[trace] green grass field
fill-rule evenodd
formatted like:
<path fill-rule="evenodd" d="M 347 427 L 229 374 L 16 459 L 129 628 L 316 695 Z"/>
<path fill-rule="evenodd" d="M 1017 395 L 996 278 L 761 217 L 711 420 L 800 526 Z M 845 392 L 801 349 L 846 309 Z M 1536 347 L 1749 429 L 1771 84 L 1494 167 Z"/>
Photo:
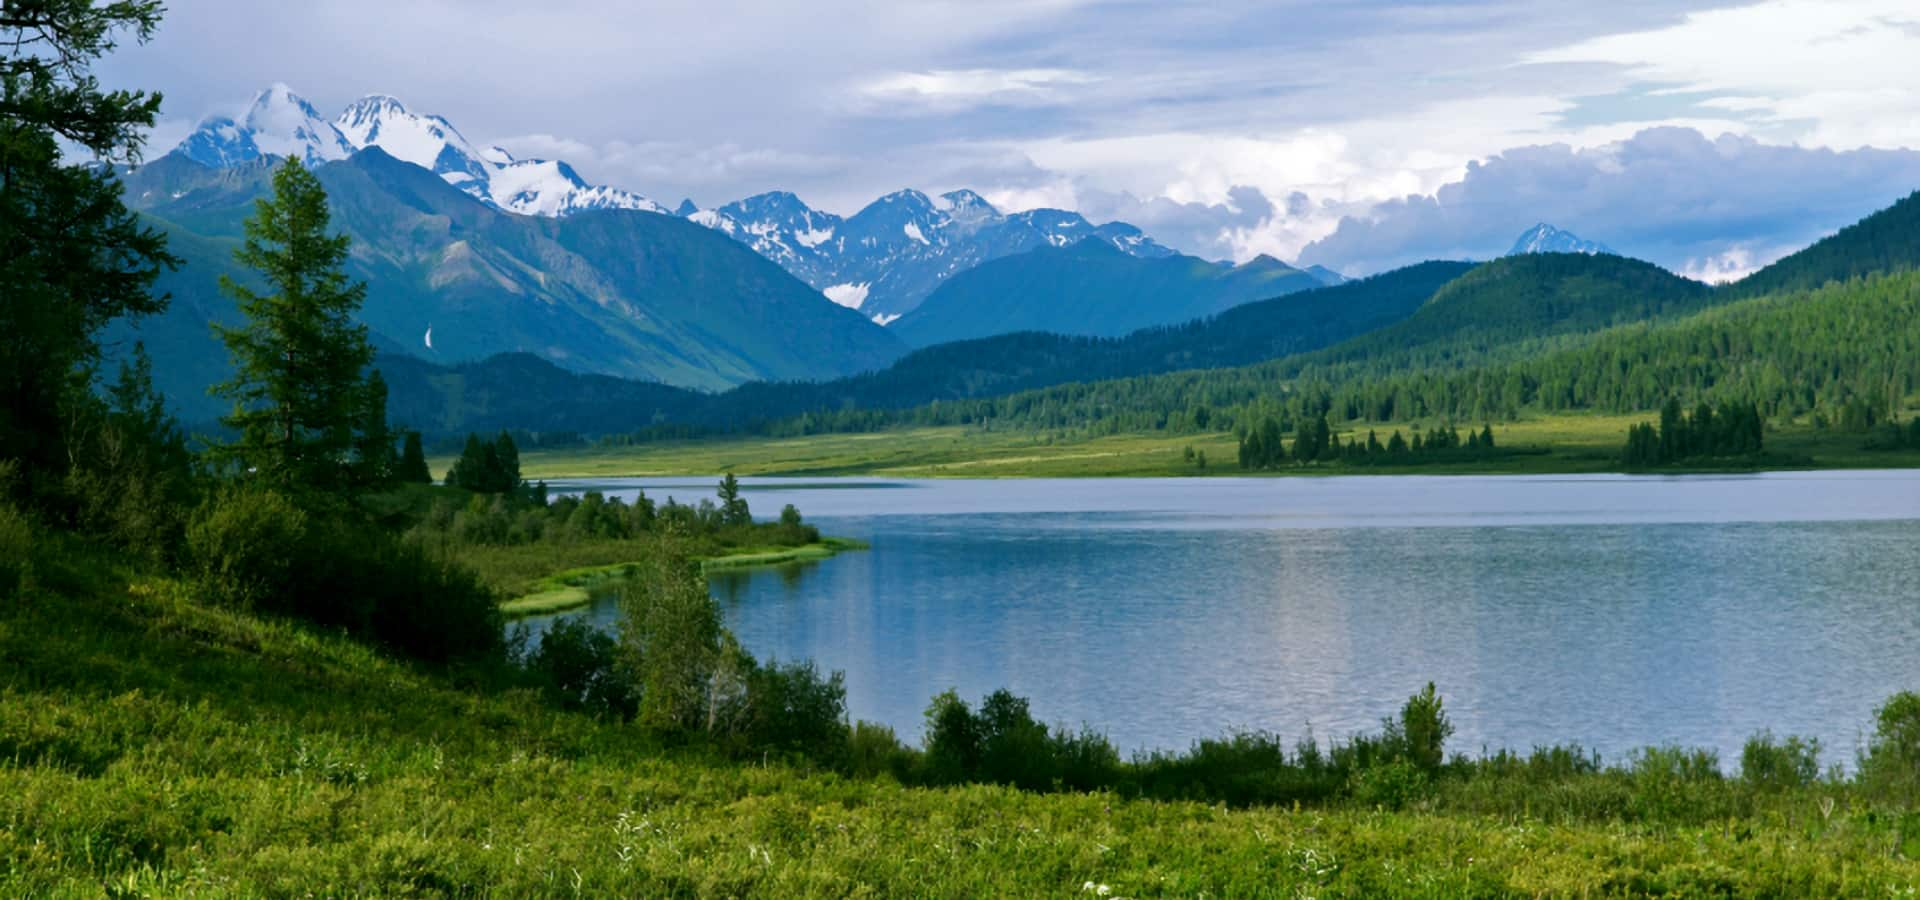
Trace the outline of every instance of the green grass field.
<path fill-rule="evenodd" d="M 1920 888 L 1920 818 L 1866 805 L 1843 783 L 1785 790 L 1705 819 L 1649 813 L 1715 785 L 1646 780 L 1477 788 L 1478 806 L 1437 793 L 1399 812 L 1361 806 L 1233 810 L 1205 803 L 1130 801 L 1108 794 L 1028 794 L 993 786 L 919 790 L 769 760 L 729 761 L 692 746 L 668 746 L 634 727 L 551 710 L 528 690 L 491 690 L 394 662 L 332 633 L 200 606 L 183 585 L 123 567 L 115 558 L 73 546 L 36 551 L 33 585 L 0 608 L 0 896 L 767 896 L 771 897 L 1178 896 L 1572 896 L 1667 893 L 1686 896 L 1892 896 Z M 1627 792 L 1611 812 L 1577 813 L 1571 799 L 1609 783 Z"/>
<path fill-rule="evenodd" d="M 1137 434 L 1083 438 L 946 427 L 788 438 L 742 438 L 665 442 L 629 447 L 527 452 L 522 459 L 523 472 L 530 478 L 613 476 L 707 475 L 728 471 L 741 475 L 872 475 L 902 477 L 1088 477 L 1238 475 L 1236 438 L 1220 433 L 1181 435 Z M 1281 470 L 1274 474 L 1486 474 L 1490 473 L 1543 474 L 1617 471 L 1627 428 L 1649 416 L 1544 416 L 1494 426 L 1497 444 L 1503 448 L 1537 451 L 1484 462 L 1404 467 L 1320 466 Z M 1790 425 L 1768 432 L 1768 451 L 1783 458 L 1809 459 L 1820 468 L 1920 467 L 1920 453 L 1869 452 L 1861 449 L 1864 437 Z M 1208 460 L 1204 469 L 1184 457 L 1188 446 Z M 1383 441 L 1394 426 L 1377 427 Z"/>
<path fill-rule="evenodd" d="M 518 587 L 518 592 L 500 604 L 502 611 L 513 617 L 547 614 L 584 606 L 591 602 L 591 588 L 627 577 L 635 565 L 631 560 L 562 570 Z M 730 570 L 782 565 L 829 558 L 839 553 L 867 548 L 864 543 L 851 539 L 827 537 L 818 542 L 795 547 L 735 547 L 699 559 L 703 571 Z M 470 558 L 512 548 L 467 548 L 466 556 Z M 606 555 L 607 549 L 591 548 L 593 555 Z M 646 552 L 636 547 L 630 555 Z"/>

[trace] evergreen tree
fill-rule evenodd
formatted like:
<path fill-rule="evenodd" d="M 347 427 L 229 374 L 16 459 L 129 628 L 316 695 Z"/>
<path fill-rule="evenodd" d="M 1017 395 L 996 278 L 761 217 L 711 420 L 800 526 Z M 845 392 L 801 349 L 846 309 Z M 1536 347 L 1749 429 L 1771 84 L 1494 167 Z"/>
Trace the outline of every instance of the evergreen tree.
<path fill-rule="evenodd" d="M 393 447 L 393 437 L 388 425 L 386 407 L 388 392 L 385 382 L 378 370 L 373 370 L 362 387 L 358 417 L 358 428 L 354 440 L 354 450 L 356 466 L 356 482 L 366 486 L 386 485 L 396 477 L 396 466 Z"/>
<path fill-rule="evenodd" d="M 497 467 L 497 462 L 489 462 L 488 457 L 493 455 L 492 447 L 481 442 L 476 434 L 469 433 L 460 456 L 448 470 L 445 480 L 446 485 L 482 493 L 488 482 L 488 469 Z"/>
<path fill-rule="evenodd" d="M 342 485 L 364 391 L 362 373 L 373 355 L 364 328 L 351 320 L 365 296 L 365 285 L 350 281 L 342 268 L 349 252 L 350 237 L 328 234 L 329 215 L 324 188 L 298 158 L 290 158 L 273 173 L 273 196 L 257 201 L 256 214 L 245 223 L 246 240 L 234 258 L 256 272 L 268 288 L 264 294 L 223 275 L 222 288 L 236 299 L 247 321 L 240 329 L 214 325 L 235 363 L 235 377 L 214 389 L 216 394 L 234 401 L 234 411 L 222 420 L 239 434 L 237 442 L 216 449 L 219 458 L 239 461 L 264 478 L 287 487 L 331 489 Z"/>
<path fill-rule="evenodd" d="M 429 466 L 425 459 L 420 434 L 415 431 L 407 431 L 404 437 L 402 454 L 395 473 L 396 480 L 407 483 L 431 484 L 433 479 Z"/>
<path fill-rule="evenodd" d="M 502 430 L 493 443 L 493 467 L 490 472 L 489 486 L 490 492 L 501 493 L 515 491 L 521 483 L 519 455 L 514 441 L 509 433 Z"/>
<path fill-rule="evenodd" d="M 49 475 L 81 452 L 69 446 L 77 406 L 97 407 L 85 379 L 99 356 L 98 333 L 112 318 L 162 311 L 166 302 L 150 292 L 156 276 L 179 262 L 165 250 L 165 237 L 124 206 L 120 183 L 105 166 L 69 165 L 61 150 L 62 141 L 105 162 L 138 162 L 144 137 L 162 103 L 159 94 L 103 89 L 89 67 L 127 35 L 144 44 L 158 25 L 163 9 L 160 0 L 129 0 L 103 5 L 75 0 L 0 3 L 0 456 L 18 459 L 29 472 Z M 31 486 L 49 480 L 31 476 L 22 480 Z"/>
<path fill-rule="evenodd" d="M 721 507 L 720 511 L 722 524 L 731 526 L 750 525 L 752 521 L 747 501 L 740 496 L 739 481 L 730 471 L 723 478 L 719 485 L 718 492 Z"/>

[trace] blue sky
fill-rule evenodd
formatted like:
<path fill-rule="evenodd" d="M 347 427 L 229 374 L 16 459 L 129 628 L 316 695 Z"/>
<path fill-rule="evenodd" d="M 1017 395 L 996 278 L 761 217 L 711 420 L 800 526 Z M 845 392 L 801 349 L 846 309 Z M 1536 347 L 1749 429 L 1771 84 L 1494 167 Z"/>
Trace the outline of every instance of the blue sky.
<path fill-rule="evenodd" d="M 1742 4 L 1683 2 L 1163 2 L 1072 0 L 772 3 L 584 0 L 311 0 L 298 4 L 195 0 L 176 4 L 155 43 L 119 53 L 102 71 L 108 81 L 161 88 L 168 98 L 153 150 L 162 151 L 206 114 L 231 112 L 269 82 L 285 82 L 329 113 L 364 93 L 393 93 L 417 110 L 445 115 L 473 140 L 573 162 L 586 176 L 673 203 L 685 195 L 708 207 L 767 189 L 791 189 L 816 206 L 844 213 L 891 189 L 972 187 L 1004 207 L 1060 206 L 1134 222 L 1188 253 L 1241 260 L 1263 252 L 1361 273 L 1424 257 L 1493 255 L 1540 219 L 1692 275 L 1737 275 L 1920 187 L 1920 46 L 1920 4 L 1907 0 L 1773 0 Z"/>

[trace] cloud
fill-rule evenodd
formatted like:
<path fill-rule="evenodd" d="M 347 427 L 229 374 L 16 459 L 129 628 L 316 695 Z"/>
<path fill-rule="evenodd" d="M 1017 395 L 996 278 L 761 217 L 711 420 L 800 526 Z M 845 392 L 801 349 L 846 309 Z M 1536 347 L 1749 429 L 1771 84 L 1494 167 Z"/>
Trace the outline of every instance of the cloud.
<path fill-rule="evenodd" d="M 1769 144 L 1730 134 L 1711 140 L 1691 129 L 1657 128 L 1642 131 L 1627 139 L 1581 150 L 1561 144 L 1517 148 L 1470 165 L 1463 177 L 1428 195 L 1414 195 L 1378 204 L 1363 214 L 1344 216 L 1332 233 L 1304 248 L 1299 259 L 1361 275 L 1431 258 L 1487 258 L 1503 252 L 1518 233 L 1541 220 L 1689 275 L 1728 276 L 1761 266 L 1920 188 L 1920 152 L 1899 149 L 1838 151 Z"/>
<path fill-rule="evenodd" d="M 1908 87 L 1920 81 L 1920 6 L 1909 0 L 1773 0 L 1752 5 L 1694 13 L 1667 27 L 1597 36 L 1562 47 L 1525 54 L 1521 64 L 1598 63 L 1619 67 L 1633 81 L 1665 85 L 1665 91 L 1721 95 L 1704 103 L 1754 114 L 1778 136 L 1838 147 L 1910 145 L 1920 141 L 1920 116 Z"/>
<path fill-rule="evenodd" d="M 1039 68 L 1010 70 L 974 69 L 892 73 L 858 86 L 858 94 L 871 103 L 870 111 L 886 110 L 894 113 L 935 114 L 980 105 L 1022 106 L 1055 104 L 1068 101 L 1068 93 L 1061 89 L 1092 83 L 1099 80 L 1088 74 L 1064 69 Z"/>

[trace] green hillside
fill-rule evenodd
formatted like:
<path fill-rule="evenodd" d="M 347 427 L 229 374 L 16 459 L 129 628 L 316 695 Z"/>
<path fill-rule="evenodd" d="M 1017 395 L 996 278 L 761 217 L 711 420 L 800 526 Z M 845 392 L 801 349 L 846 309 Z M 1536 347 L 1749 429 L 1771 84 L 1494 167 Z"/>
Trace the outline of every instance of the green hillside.
<path fill-rule="evenodd" d="M 1145 258 L 1129 255 L 1103 240 L 1092 239 L 1064 248 L 1045 248 L 990 261 L 953 276 L 890 328 L 911 345 L 920 346 L 1026 331 L 1115 338 L 1145 327 L 1177 323 L 1214 315 L 1239 304 L 1321 287 L 1319 279 L 1265 256 L 1232 268 L 1187 256 Z"/>
<path fill-rule="evenodd" d="M 1878 272 L 1893 271 L 1920 265 L 1920 193 L 1916 193 L 1806 248 L 1772 264 L 1727 288 L 1731 293 L 1749 297 L 1790 290 L 1810 290 L 1834 281 L 1844 281 Z"/>

